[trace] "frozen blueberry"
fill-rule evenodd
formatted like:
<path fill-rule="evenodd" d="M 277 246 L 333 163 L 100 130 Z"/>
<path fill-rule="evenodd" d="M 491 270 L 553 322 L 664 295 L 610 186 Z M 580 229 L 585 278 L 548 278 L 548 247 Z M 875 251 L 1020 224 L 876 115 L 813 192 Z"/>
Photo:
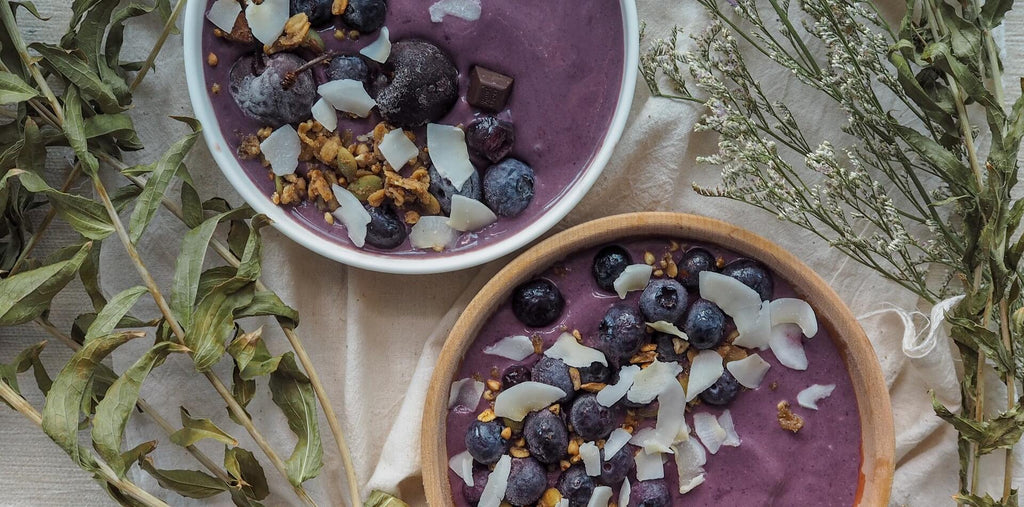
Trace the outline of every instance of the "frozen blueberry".
<path fill-rule="evenodd" d="M 306 13 L 309 21 L 314 27 L 320 27 L 330 22 L 332 17 L 331 11 L 333 0 L 290 0 L 290 15 L 293 16 L 300 13 Z"/>
<path fill-rule="evenodd" d="M 261 123 L 275 128 L 282 125 L 304 121 L 311 116 L 311 108 L 317 96 L 315 82 L 311 71 L 307 69 L 297 74 L 293 83 L 287 87 L 283 86 L 283 80 L 286 75 L 307 62 L 301 58 L 291 53 L 277 53 L 269 56 L 243 56 L 236 61 L 229 72 L 229 89 L 232 97 L 240 109 L 249 117 Z"/>
<path fill-rule="evenodd" d="M 374 31 L 384 25 L 387 8 L 386 0 L 349 0 L 346 8 L 342 15 L 342 21 L 348 26 L 362 33 L 366 33 Z"/>
<path fill-rule="evenodd" d="M 327 77 L 331 80 L 351 79 L 365 83 L 369 81 L 370 72 L 368 67 L 364 60 L 358 56 L 352 55 L 342 55 L 332 58 L 326 70 Z"/>
<path fill-rule="evenodd" d="M 627 360 L 638 352 L 646 337 L 644 320 L 637 308 L 621 303 L 616 303 L 608 309 L 598 326 L 598 347 L 611 359 L 619 361 Z"/>
<path fill-rule="evenodd" d="M 535 179 L 533 169 L 522 161 L 512 158 L 508 158 L 488 168 L 483 179 L 483 191 L 484 201 L 493 212 L 502 217 L 511 217 L 519 215 L 528 207 L 534 196 L 534 185 Z"/>
<path fill-rule="evenodd" d="M 606 438 L 618 424 L 618 418 L 615 410 L 600 404 L 596 399 L 596 394 L 588 393 L 577 397 L 573 403 L 569 415 L 569 421 L 577 435 L 588 441 L 594 441 Z"/>
<path fill-rule="evenodd" d="M 678 265 L 679 274 L 678 279 L 687 289 L 696 290 L 699 286 L 699 273 L 703 271 L 713 271 L 716 266 L 716 259 L 708 250 L 699 247 L 695 247 L 684 253 Z"/>
<path fill-rule="evenodd" d="M 577 464 L 566 469 L 559 478 L 557 484 L 557 489 L 561 493 L 562 497 L 568 501 L 570 507 L 586 507 L 595 488 L 594 480 L 586 472 L 584 466 Z"/>
<path fill-rule="evenodd" d="M 467 485 L 463 482 L 462 490 L 464 499 L 472 505 L 476 505 L 480 500 L 489 475 L 489 470 L 482 467 L 474 467 L 473 473 L 474 485 L 471 487 Z"/>
<path fill-rule="evenodd" d="M 592 270 L 593 275 L 599 287 L 607 291 L 614 291 L 614 282 L 627 266 L 633 263 L 629 253 L 623 247 L 616 245 L 611 245 L 603 248 L 595 255 Z"/>
<path fill-rule="evenodd" d="M 479 173 L 474 171 L 464 183 L 461 190 L 457 190 L 449 180 L 440 175 L 434 165 L 430 165 L 428 169 L 429 178 L 430 182 L 428 190 L 439 202 L 442 212 L 446 215 L 450 215 L 451 209 L 451 200 L 454 195 L 461 195 L 478 201 L 482 200 L 481 181 Z"/>
<path fill-rule="evenodd" d="M 570 401 L 575 395 L 575 391 L 573 387 L 573 383 L 569 373 L 569 368 L 562 360 L 544 356 L 534 365 L 531 374 L 532 381 L 548 384 L 563 390 L 567 395 L 559 400 L 559 403 Z"/>
<path fill-rule="evenodd" d="M 560 416 L 553 413 L 547 409 L 542 409 L 528 415 L 525 419 L 523 430 L 523 435 L 531 455 L 539 461 L 546 464 L 556 463 L 567 454 L 568 438 L 568 431 L 565 423 Z"/>
<path fill-rule="evenodd" d="M 639 301 L 640 309 L 647 322 L 665 321 L 673 324 L 681 318 L 687 307 L 688 302 L 686 289 L 677 281 L 673 279 L 652 279 L 642 293 Z"/>
<path fill-rule="evenodd" d="M 383 66 L 383 81 L 375 81 L 373 86 L 380 116 L 390 124 L 404 128 L 421 126 L 439 120 L 447 114 L 458 99 L 458 70 L 450 58 L 438 47 L 428 42 L 416 40 L 402 40 L 394 43 L 389 57 Z"/>
<path fill-rule="evenodd" d="M 475 120 L 468 125 L 466 132 L 467 147 L 495 164 L 510 154 L 515 141 L 515 131 L 512 123 L 489 116 L 484 116 Z"/>
<path fill-rule="evenodd" d="M 545 470 L 538 461 L 532 458 L 513 458 L 511 464 L 511 468 L 505 494 L 505 501 L 515 506 L 524 506 L 533 504 L 540 499 L 547 487 L 547 478 Z"/>
<path fill-rule="evenodd" d="M 632 486 L 630 498 L 629 507 L 666 507 L 672 504 L 672 499 L 668 488 L 664 480 L 658 479 L 638 482 Z"/>
<path fill-rule="evenodd" d="M 514 314 L 520 322 L 531 327 L 543 327 L 555 322 L 562 313 L 565 302 L 562 295 L 554 283 L 546 279 L 535 279 L 524 283 L 515 288 L 512 298 L 512 309 Z"/>
<path fill-rule="evenodd" d="M 713 405 L 725 405 L 731 402 L 739 392 L 741 387 L 738 382 L 728 370 L 725 370 L 718 380 L 711 386 L 700 394 L 701 399 L 706 403 Z"/>
<path fill-rule="evenodd" d="M 774 286 L 772 277 L 768 270 L 764 265 L 757 261 L 750 259 L 742 258 L 729 263 L 721 270 L 722 274 L 732 277 L 736 279 L 755 290 L 763 300 L 769 300 L 773 293 Z"/>
<path fill-rule="evenodd" d="M 713 303 L 704 299 L 698 299 L 691 305 L 686 317 L 682 330 L 687 334 L 690 344 L 699 349 L 709 349 L 714 348 L 721 344 L 725 334 L 725 316 L 721 309 Z"/>
<path fill-rule="evenodd" d="M 635 465 L 635 455 L 636 449 L 633 445 L 627 444 L 609 458 L 605 455 L 604 450 L 601 451 L 602 455 L 601 472 L 597 480 L 602 484 L 613 487 L 616 487 L 622 484 L 623 480 L 633 469 Z"/>
<path fill-rule="evenodd" d="M 501 380 L 503 390 L 524 382 L 531 380 L 531 374 L 529 369 L 524 365 L 520 364 L 516 364 L 508 367 L 504 372 Z"/>
<path fill-rule="evenodd" d="M 501 437 L 501 432 L 504 428 L 501 422 L 494 420 L 489 422 L 473 421 L 469 427 L 465 436 L 465 444 L 471 456 L 478 462 L 485 464 L 494 464 L 508 450 L 508 441 Z"/>
<path fill-rule="evenodd" d="M 652 340 L 657 346 L 656 352 L 658 356 L 659 361 L 666 362 L 685 362 L 687 357 L 684 349 L 682 353 L 676 353 L 676 340 L 682 341 L 682 339 L 666 333 L 656 332 L 652 336 Z"/>
<path fill-rule="evenodd" d="M 581 383 L 606 383 L 610 377 L 612 372 L 610 368 L 598 362 L 594 362 L 589 366 L 577 369 L 580 371 Z"/>
<path fill-rule="evenodd" d="M 390 205 L 375 207 L 368 205 L 363 205 L 370 216 L 370 221 L 367 225 L 365 243 L 380 249 L 392 249 L 402 244 L 405 240 L 408 234 L 405 223 L 399 217 L 396 210 Z"/>

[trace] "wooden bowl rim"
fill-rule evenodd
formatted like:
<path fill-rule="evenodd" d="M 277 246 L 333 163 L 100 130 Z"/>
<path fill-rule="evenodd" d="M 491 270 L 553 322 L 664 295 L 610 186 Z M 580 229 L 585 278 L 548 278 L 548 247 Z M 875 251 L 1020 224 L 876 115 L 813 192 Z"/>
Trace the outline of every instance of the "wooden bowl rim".
<path fill-rule="evenodd" d="M 862 435 L 861 453 L 862 457 L 857 498 L 857 505 L 886 505 L 889 501 L 895 462 L 894 427 L 890 397 L 877 357 L 865 333 L 849 309 L 825 281 L 795 256 L 772 242 L 740 227 L 718 220 L 689 214 L 665 212 L 637 212 L 601 218 L 578 225 L 544 240 L 516 258 L 494 276 L 469 303 L 453 327 L 441 352 L 428 389 L 421 431 L 421 461 L 426 498 L 431 506 L 453 505 L 447 471 L 446 426 L 448 391 L 465 353 L 496 306 L 506 300 L 514 287 L 575 252 L 614 241 L 636 237 L 662 236 L 711 244 L 761 261 L 790 284 L 797 293 L 808 299 L 822 323 L 826 325 L 846 364 L 856 395 Z"/>

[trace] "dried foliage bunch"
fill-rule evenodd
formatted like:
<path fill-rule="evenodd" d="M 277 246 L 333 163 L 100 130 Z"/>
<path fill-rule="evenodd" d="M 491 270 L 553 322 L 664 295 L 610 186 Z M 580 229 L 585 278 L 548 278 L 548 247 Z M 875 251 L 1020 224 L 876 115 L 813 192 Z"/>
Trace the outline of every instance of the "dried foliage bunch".
<path fill-rule="evenodd" d="M 1014 0 L 964 0 L 955 4 L 940 0 L 909 0 L 900 26 L 890 26 L 872 3 L 854 0 L 752 1 L 699 0 L 711 18 L 710 26 L 688 42 L 677 29 L 670 37 L 652 43 L 642 59 L 642 74 L 654 94 L 701 105 L 707 108 L 696 129 L 719 134 L 719 152 L 701 160 L 722 167 L 722 184 L 717 188 L 694 187 L 702 195 L 729 198 L 757 206 L 826 240 L 831 246 L 934 304 L 944 299 L 953 306 L 945 317 L 963 360 L 962 410 L 955 414 L 933 400 L 936 413 L 958 430 L 961 468 L 958 501 L 969 505 L 1017 505 L 1017 492 L 1011 489 L 1012 465 L 1011 450 L 1024 432 L 1024 414 L 1018 394 L 1024 375 L 1024 269 L 1021 230 L 1024 202 L 1010 192 L 1018 183 L 1019 151 L 1024 130 L 1024 98 L 1009 105 L 1002 83 L 1003 67 L 993 35 Z M 752 66 L 757 61 L 786 69 L 804 85 L 802 89 L 823 98 L 847 116 L 841 147 L 822 139 L 815 125 L 802 124 L 792 114 L 809 95 L 794 92 L 785 102 L 767 94 Z M 998 499 L 978 491 L 978 457 L 999 450 L 1006 451 L 1004 489 Z M 1006 404 L 992 417 L 983 405 L 986 386 L 980 371 L 987 363 L 997 371 L 1007 392 Z M 928 277 L 940 268 L 949 272 L 947 277 Z"/>
<path fill-rule="evenodd" d="M 128 113 L 134 89 L 141 83 L 175 24 L 186 1 L 150 1 L 76 0 L 70 4 L 71 24 L 58 44 L 25 43 L 15 15 L 31 15 L 45 21 L 31 2 L 0 0 L 0 249 L 0 326 L 39 325 L 75 353 L 52 379 L 40 360 L 46 342 L 34 345 L 0 367 L 0 399 L 37 425 L 102 485 L 112 498 L 124 505 L 166 505 L 131 481 L 129 473 L 136 464 L 165 488 L 194 499 L 227 494 L 236 505 L 257 505 L 270 494 L 262 461 L 286 478 L 296 497 L 306 504 L 315 504 L 302 485 L 321 472 L 323 453 L 318 415 L 322 408 L 345 470 L 351 505 L 361 504 L 352 463 L 335 413 L 296 332 L 299 315 L 261 282 L 261 229 L 270 222 L 247 207 L 233 208 L 221 197 L 202 200 L 183 161 L 201 134 L 199 124 L 191 118 L 177 118 L 188 133 L 147 165 L 125 164 L 122 154 L 143 149 Z M 205 395 L 222 397 L 232 421 L 245 430 L 259 447 L 256 454 L 239 446 L 228 430 L 182 407 L 154 407 L 139 396 L 143 381 L 172 354 L 186 354 L 212 387 Z M 181 240 L 172 285 L 160 288 L 136 247 L 161 207 L 190 229 Z M 204 470 L 162 470 L 152 457 L 156 439 L 125 450 L 124 434 L 131 417 L 150 417 L 167 435 L 153 437 L 184 447 Z M 252 399 L 268 391 L 298 442 L 287 457 L 271 446 L 245 408 Z M 141 283 L 109 298 L 99 289 L 101 248 L 124 249 Z M 120 60 L 126 25 L 141 16 L 161 16 L 165 25 L 146 61 L 130 62 Z M 71 329 L 61 330 L 47 319 L 52 298 L 78 277 L 88 294 Z M 46 258 L 32 257 L 36 245 L 55 219 L 64 221 L 81 236 Z M 246 319 L 260 316 L 277 322 L 293 350 L 277 356 L 270 354 L 259 329 L 243 330 Z M 130 340 L 152 340 L 152 345 L 124 372 L 113 371 L 103 360 Z M 31 371 L 46 400 L 40 410 L 20 394 L 18 375 Z M 152 298 L 160 315 L 146 322 L 131 315 L 140 298 Z M 194 445 L 205 438 L 224 443 L 223 458 L 215 459 Z M 46 161 L 67 159 L 74 158 L 64 175 L 46 174 Z M 221 379 L 211 368 L 222 361 L 233 361 L 232 379 Z M 162 418 L 161 411 L 180 411 L 180 426 Z M 399 501 L 375 493 L 369 503 L 377 505 Z M 224 261 L 204 270 L 209 251 Z M 180 195 L 172 195 L 172 180 L 180 180 Z M 103 181 L 122 181 L 119 188 L 110 188 Z M 64 183 L 57 189 L 46 183 L 58 179 Z"/>

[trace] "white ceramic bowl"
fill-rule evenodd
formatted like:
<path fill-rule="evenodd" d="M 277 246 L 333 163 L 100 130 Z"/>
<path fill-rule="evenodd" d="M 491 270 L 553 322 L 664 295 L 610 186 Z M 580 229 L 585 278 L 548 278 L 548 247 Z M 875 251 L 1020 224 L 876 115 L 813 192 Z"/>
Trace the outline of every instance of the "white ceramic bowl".
<path fill-rule="evenodd" d="M 348 265 L 375 271 L 403 274 L 423 274 L 456 271 L 485 263 L 517 250 L 539 237 L 566 216 L 590 189 L 605 167 L 625 127 L 637 80 L 639 53 L 639 26 L 635 0 L 619 0 L 624 26 L 624 54 L 621 85 L 617 104 L 607 131 L 600 146 L 575 182 L 534 221 L 519 230 L 481 246 L 468 248 L 444 256 L 426 255 L 395 255 L 384 252 L 364 250 L 325 237 L 312 231 L 284 209 L 274 204 L 249 178 L 229 147 L 213 109 L 204 74 L 205 57 L 202 53 L 202 39 L 207 1 L 199 0 L 187 4 L 184 23 L 184 54 L 187 85 L 195 116 L 202 123 L 204 137 L 215 161 L 230 184 L 253 209 L 270 217 L 275 227 L 296 242 L 321 255 Z"/>

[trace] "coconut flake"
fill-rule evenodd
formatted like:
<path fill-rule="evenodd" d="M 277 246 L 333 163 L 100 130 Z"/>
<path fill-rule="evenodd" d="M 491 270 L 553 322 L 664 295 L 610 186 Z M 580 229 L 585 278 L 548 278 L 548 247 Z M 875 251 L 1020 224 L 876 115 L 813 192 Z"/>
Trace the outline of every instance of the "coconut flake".
<path fill-rule="evenodd" d="M 693 439 L 678 444 L 675 448 L 675 459 L 679 480 L 679 492 L 683 494 L 687 493 L 704 482 L 706 475 L 703 465 L 706 464 L 706 453 L 702 445 Z"/>
<path fill-rule="evenodd" d="M 427 124 L 427 142 L 431 161 L 438 172 L 441 176 L 448 179 L 457 190 L 461 191 L 464 184 L 471 176 L 476 171 L 470 160 L 463 130 L 457 127 L 432 123 Z"/>
<path fill-rule="evenodd" d="M 356 115 L 365 118 L 376 104 L 375 100 L 367 93 L 362 82 L 350 79 L 341 79 L 327 82 L 319 86 L 317 90 L 319 94 L 338 110 Z"/>
<path fill-rule="evenodd" d="M 563 390 L 548 384 L 531 381 L 526 381 L 500 392 L 494 402 L 494 412 L 499 417 L 504 417 L 516 421 L 521 421 L 531 412 L 545 408 L 567 395 Z"/>
<path fill-rule="evenodd" d="M 798 326 L 794 324 L 782 324 L 772 328 L 771 338 L 769 344 L 772 351 L 781 364 L 789 368 L 796 370 L 806 370 L 808 365 L 808 361 L 804 350 L 801 336 L 802 332 Z"/>
<path fill-rule="evenodd" d="M 799 392 L 797 396 L 798 404 L 803 407 L 809 409 L 818 410 L 817 401 L 829 397 L 835 388 L 835 384 L 830 384 L 824 385 L 818 384 L 814 384 Z"/>
<path fill-rule="evenodd" d="M 642 290 L 648 285 L 653 271 L 653 267 L 645 264 L 634 264 L 626 267 L 615 280 L 613 284 L 614 289 L 621 299 L 625 299 L 627 293 L 631 291 Z"/>
<path fill-rule="evenodd" d="M 784 324 L 797 324 L 801 329 L 805 337 L 811 338 L 817 334 L 818 328 L 818 323 L 813 308 L 804 300 L 793 298 L 779 298 L 771 302 L 771 325 L 774 326 Z"/>
<path fill-rule="evenodd" d="M 486 205 L 481 202 L 458 194 L 452 195 L 451 202 L 449 224 L 453 229 L 461 231 L 475 231 L 480 229 L 497 221 L 497 217 Z"/>
<path fill-rule="evenodd" d="M 225 32 L 231 32 L 238 17 L 242 10 L 241 6 L 237 0 L 216 0 L 211 6 L 206 15 L 207 19 L 213 23 L 218 28 Z"/>
<path fill-rule="evenodd" d="M 694 414 L 693 419 L 695 432 L 703 444 L 711 454 L 716 454 L 721 447 L 728 438 L 728 434 L 714 415 L 707 412 L 703 412 Z"/>
<path fill-rule="evenodd" d="M 450 410 L 460 406 L 470 410 L 474 410 L 478 404 L 479 400 L 483 393 L 485 388 L 484 383 L 471 378 L 465 378 L 453 382 L 450 389 L 448 408 Z"/>
<path fill-rule="evenodd" d="M 360 50 L 359 53 L 379 63 L 385 63 L 390 55 L 392 45 L 389 39 L 389 31 L 387 27 L 381 27 L 378 38 L 372 43 Z"/>
<path fill-rule="evenodd" d="M 690 369 L 686 392 L 686 402 L 691 401 L 708 388 L 717 382 L 723 373 L 724 369 L 722 357 L 714 350 L 703 350 L 694 357 Z"/>
<path fill-rule="evenodd" d="M 371 219 L 363 205 L 356 196 L 346 189 L 336 184 L 332 184 L 332 190 L 340 206 L 332 212 L 333 216 L 339 220 L 346 228 L 348 236 L 354 245 L 359 248 L 364 247 L 367 227 Z"/>
<path fill-rule="evenodd" d="M 761 299 L 756 291 L 732 277 L 711 271 L 702 271 L 699 275 L 699 290 L 701 297 L 714 303 L 727 314 L 733 317 L 742 310 L 752 308 L 758 309 L 761 305 Z"/>
<path fill-rule="evenodd" d="M 627 392 L 627 399 L 635 403 L 646 404 L 652 401 L 668 387 L 670 383 L 678 383 L 677 377 L 682 371 L 682 366 L 675 362 L 662 362 L 656 359 L 648 367 L 643 369 L 635 376 L 632 387 Z"/>
<path fill-rule="evenodd" d="M 616 455 L 630 440 L 632 436 L 629 432 L 621 428 L 615 428 L 606 440 L 603 450 L 604 452 L 604 460 L 607 461 Z"/>
<path fill-rule="evenodd" d="M 468 21 L 474 21 L 480 18 L 481 12 L 481 7 L 480 0 L 441 0 L 431 5 L 428 10 L 432 22 L 437 23 L 442 22 L 444 17 L 450 15 Z"/>
<path fill-rule="evenodd" d="M 730 411 L 726 408 L 718 418 L 718 423 L 726 431 L 726 440 L 721 444 L 725 446 L 738 447 L 742 441 L 735 429 L 735 426 Z"/>
<path fill-rule="evenodd" d="M 448 225 L 448 218 L 441 216 L 423 216 L 411 229 L 409 235 L 410 242 L 413 248 L 422 249 L 432 249 L 437 251 L 441 251 L 453 245 L 460 234 Z"/>
<path fill-rule="evenodd" d="M 409 160 L 418 156 L 419 151 L 415 144 L 406 136 L 404 129 L 395 129 L 386 133 L 382 138 L 379 145 L 380 151 L 388 163 L 396 171 L 398 171 L 407 164 Z"/>
<path fill-rule="evenodd" d="M 519 335 L 506 337 L 495 343 L 484 348 L 482 353 L 502 357 L 516 361 L 520 361 L 524 359 L 535 352 L 533 344 L 529 337 Z"/>
<path fill-rule="evenodd" d="M 664 333 L 678 337 L 684 340 L 688 341 L 688 336 L 674 324 L 666 321 L 658 321 L 656 322 L 647 322 L 646 325 L 655 331 Z"/>
<path fill-rule="evenodd" d="M 585 346 L 578 342 L 572 334 L 568 333 L 562 333 L 553 345 L 544 352 L 544 355 L 550 357 L 561 360 L 567 365 L 572 367 L 581 368 L 589 367 L 592 363 L 599 363 L 606 366 L 609 365 L 605 356 L 600 350 Z"/>
<path fill-rule="evenodd" d="M 322 97 L 312 106 L 312 117 L 318 122 L 328 131 L 335 131 L 337 127 L 337 113 L 335 108 Z"/>
<path fill-rule="evenodd" d="M 657 399 L 659 404 L 656 423 L 653 438 L 643 447 L 647 453 L 654 449 L 659 452 L 672 453 L 671 446 L 677 442 L 681 435 L 688 435 L 684 414 L 686 405 L 684 390 L 678 382 L 671 382 L 659 395 Z"/>
<path fill-rule="evenodd" d="M 770 302 L 764 301 L 756 308 L 746 308 L 739 311 L 733 316 L 738 335 L 733 344 L 741 347 L 767 349 L 771 335 L 771 329 Z"/>
<path fill-rule="evenodd" d="M 607 507 L 614 491 L 608 486 L 599 486 L 594 489 L 589 501 L 586 507 Z"/>
<path fill-rule="evenodd" d="M 555 504 L 555 507 L 570 507 L 570 504 L 568 499 L 563 497 Z"/>
<path fill-rule="evenodd" d="M 260 144 L 260 150 L 266 160 L 270 163 L 273 173 L 280 176 L 292 174 L 298 166 L 298 160 L 301 150 L 301 142 L 295 129 L 290 125 L 286 124 L 276 129 L 264 140 Z"/>
<path fill-rule="evenodd" d="M 655 430 L 653 427 L 645 427 L 635 432 L 630 438 L 629 443 L 638 447 L 644 447 L 648 441 L 654 438 Z M 651 453 L 657 453 L 656 451 Z"/>
<path fill-rule="evenodd" d="M 495 467 L 489 475 L 478 504 L 479 507 L 499 507 L 505 496 L 511 467 L 511 457 L 508 455 L 503 455 L 498 461 Z"/>
<path fill-rule="evenodd" d="M 628 391 L 634 383 L 635 377 L 642 369 L 636 365 L 629 365 L 621 368 L 619 373 L 618 380 L 615 384 L 608 385 L 597 393 L 596 398 L 599 404 L 606 407 L 610 407 L 619 401 Z"/>
<path fill-rule="evenodd" d="M 629 482 L 628 478 L 623 480 L 618 499 L 618 506 L 623 507 L 628 507 L 631 494 L 631 486 Z"/>
<path fill-rule="evenodd" d="M 453 456 L 449 460 L 449 466 L 459 477 L 463 479 L 466 485 L 470 487 L 474 487 L 473 466 L 473 458 L 467 450 Z"/>
<path fill-rule="evenodd" d="M 286 23 L 290 16 L 289 14 L 290 4 L 289 0 L 265 0 L 261 3 L 249 2 L 245 10 L 246 21 L 254 37 L 265 45 L 272 45 L 283 32 Z M 231 32 L 231 27 L 225 30 Z"/>
<path fill-rule="evenodd" d="M 592 476 L 597 476 L 601 474 L 601 451 L 594 442 L 587 442 L 579 446 L 579 454 L 584 464 L 587 475 Z"/>
<path fill-rule="evenodd" d="M 659 453 L 649 454 L 643 451 L 639 451 L 635 456 L 636 472 L 636 478 L 640 481 L 659 479 L 664 478 L 663 454 Z"/>
<path fill-rule="evenodd" d="M 736 361 L 732 361 L 726 364 L 726 367 L 733 376 L 741 385 L 750 389 L 754 389 L 758 388 L 771 365 L 755 353 Z"/>

